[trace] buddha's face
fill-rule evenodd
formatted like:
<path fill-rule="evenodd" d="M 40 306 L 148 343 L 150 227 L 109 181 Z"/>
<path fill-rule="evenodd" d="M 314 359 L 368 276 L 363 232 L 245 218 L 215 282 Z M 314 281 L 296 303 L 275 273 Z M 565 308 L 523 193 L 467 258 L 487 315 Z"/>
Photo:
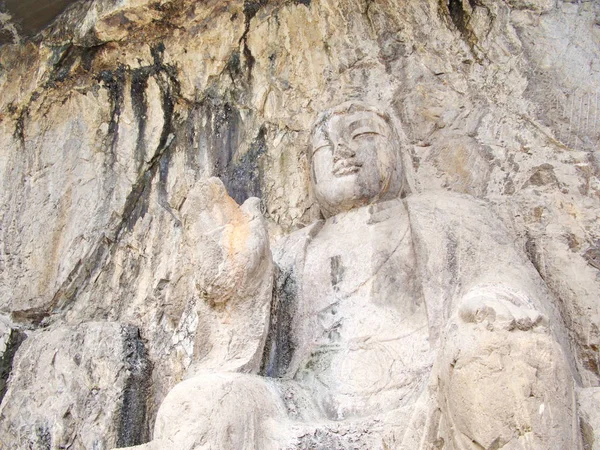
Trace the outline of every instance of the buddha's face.
<path fill-rule="evenodd" d="M 371 111 L 356 111 L 340 114 L 334 114 L 314 132 L 312 143 L 312 180 L 317 199 L 325 216 L 329 216 L 384 199 L 396 197 L 399 193 L 401 187 L 400 164 L 394 147 L 392 130 L 381 116 Z"/>

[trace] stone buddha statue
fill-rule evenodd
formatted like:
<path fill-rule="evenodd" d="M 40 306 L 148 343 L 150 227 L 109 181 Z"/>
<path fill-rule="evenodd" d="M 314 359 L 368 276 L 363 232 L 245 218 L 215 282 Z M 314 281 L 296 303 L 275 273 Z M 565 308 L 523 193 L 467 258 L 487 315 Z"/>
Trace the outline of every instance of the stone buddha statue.
<path fill-rule="evenodd" d="M 314 126 L 309 157 L 314 191 L 324 219 L 281 239 L 273 248 L 277 280 L 260 374 L 218 372 L 214 365 L 204 371 L 200 360 L 195 373 L 168 393 L 157 415 L 154 440 L 135 449 L 370 449 L 577 449 L 581 448 L 574 388 L 574 371 L 562 348 L 567 344 L 558 313 L 542 280 L 499 220 L 484 203 L 463 195 L 436 192 L 411 194 L 404 176 L 400 144 L 390 117 L 373 106 L 350 101 L 323 113 Z"/>

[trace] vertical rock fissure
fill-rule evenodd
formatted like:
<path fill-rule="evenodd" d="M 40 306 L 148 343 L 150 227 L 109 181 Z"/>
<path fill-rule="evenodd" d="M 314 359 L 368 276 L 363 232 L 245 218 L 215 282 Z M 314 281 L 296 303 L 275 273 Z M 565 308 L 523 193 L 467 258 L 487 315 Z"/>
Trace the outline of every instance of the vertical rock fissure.
<path fill-rule="evenodd" d="M 26 338 L 25 334 L 18 330 L 12 329 L 6 345 L 6 349 L 0 358 L 0 404 L 6 394 L 8 379 L 12 370 L 12 366 L 15 354 L 19 347 Z"/>
<path fill-rule="evenodd" d="M 127 369 L 131 372 L 125 383 L 123 399 L 117 436 L 117 447 L 123 447 L 141 444 L 147 441 L 149 436 L 146 420 L 147 406 L 151 392 L 151 380 L 152 366 L 148 359 L 146 350 L 137 328 L 133 326 L 125 326 L 122 330 L 124 352 L 126 356 Z"/>
<path fill-rule="evenodd" d="M 273 299 L 271 307 L 269 331 L 265 345 L 260 371 L 261 375 L 273 378 L 280 378 L 286 374 L 294 352 L 294 345 L 291 339 L 292 333 L 292 321 L 296 314 L 297 285 L 293 271 L 286 271 L 276 268 L 275 279 L 273 290 Z"/>
<path fill-rule="evenodd" d="M 468 18 L 466 12 L 463 7 L 462 0 L 448 0 L 448 10 L 453 23 L 460 32 L 464 35 L 468 34 Z"/>
<path fill-rule="evenodd" d="M 248 68 L 248 79 L 250 79 L 253 67 L 255 63 L 255 59 L 248 46 L 247 38 L 250 28 L 251 21 L 256 15 L 260 9 L 268 3 L 268 0 L 245 0 L 244 3 L 245 29 L 239 41 L 240 45 L 243 44 L 243 53 L 246 60 L 246 64 Z"/>

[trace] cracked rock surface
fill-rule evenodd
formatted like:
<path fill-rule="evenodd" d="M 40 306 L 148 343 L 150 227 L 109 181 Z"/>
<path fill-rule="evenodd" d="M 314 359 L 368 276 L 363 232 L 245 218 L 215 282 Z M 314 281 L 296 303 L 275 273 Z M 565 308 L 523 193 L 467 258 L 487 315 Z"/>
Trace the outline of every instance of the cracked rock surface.
<path fill-rule="evenodd" d="M 64 326 L 32 333 L 23 344 L 14 360 L 9 387 L 1 407 L 0 444 L 5 448 L 41 449 L 56 448 L 105 448 L 140 443 L 146 440 L 145 418 L 151 369 L 144 346 L 135 327 L 112 322 L 90 322 L 76 326 Z"/>

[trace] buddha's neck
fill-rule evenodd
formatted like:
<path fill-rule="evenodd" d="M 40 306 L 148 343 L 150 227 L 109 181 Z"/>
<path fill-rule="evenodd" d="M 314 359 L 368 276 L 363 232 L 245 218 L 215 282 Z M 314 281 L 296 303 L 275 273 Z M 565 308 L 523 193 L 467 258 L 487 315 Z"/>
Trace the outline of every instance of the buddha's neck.
<path fill-rule="evenodd" d="M 367 221 L 375 216 L 385 216 L 387 211 L 393 209 L 400 210 L 402 215 L 406 213 L 402 200 L 398 198 L 390 200 L 382 201 L 366 205 L 341 212 L 328 218 L 325 223 L 327 225 L 334 225 L 340 223 L 345 223 L 357 221 Z M 396 217 L 398 212 L 394 211 Z"/>

